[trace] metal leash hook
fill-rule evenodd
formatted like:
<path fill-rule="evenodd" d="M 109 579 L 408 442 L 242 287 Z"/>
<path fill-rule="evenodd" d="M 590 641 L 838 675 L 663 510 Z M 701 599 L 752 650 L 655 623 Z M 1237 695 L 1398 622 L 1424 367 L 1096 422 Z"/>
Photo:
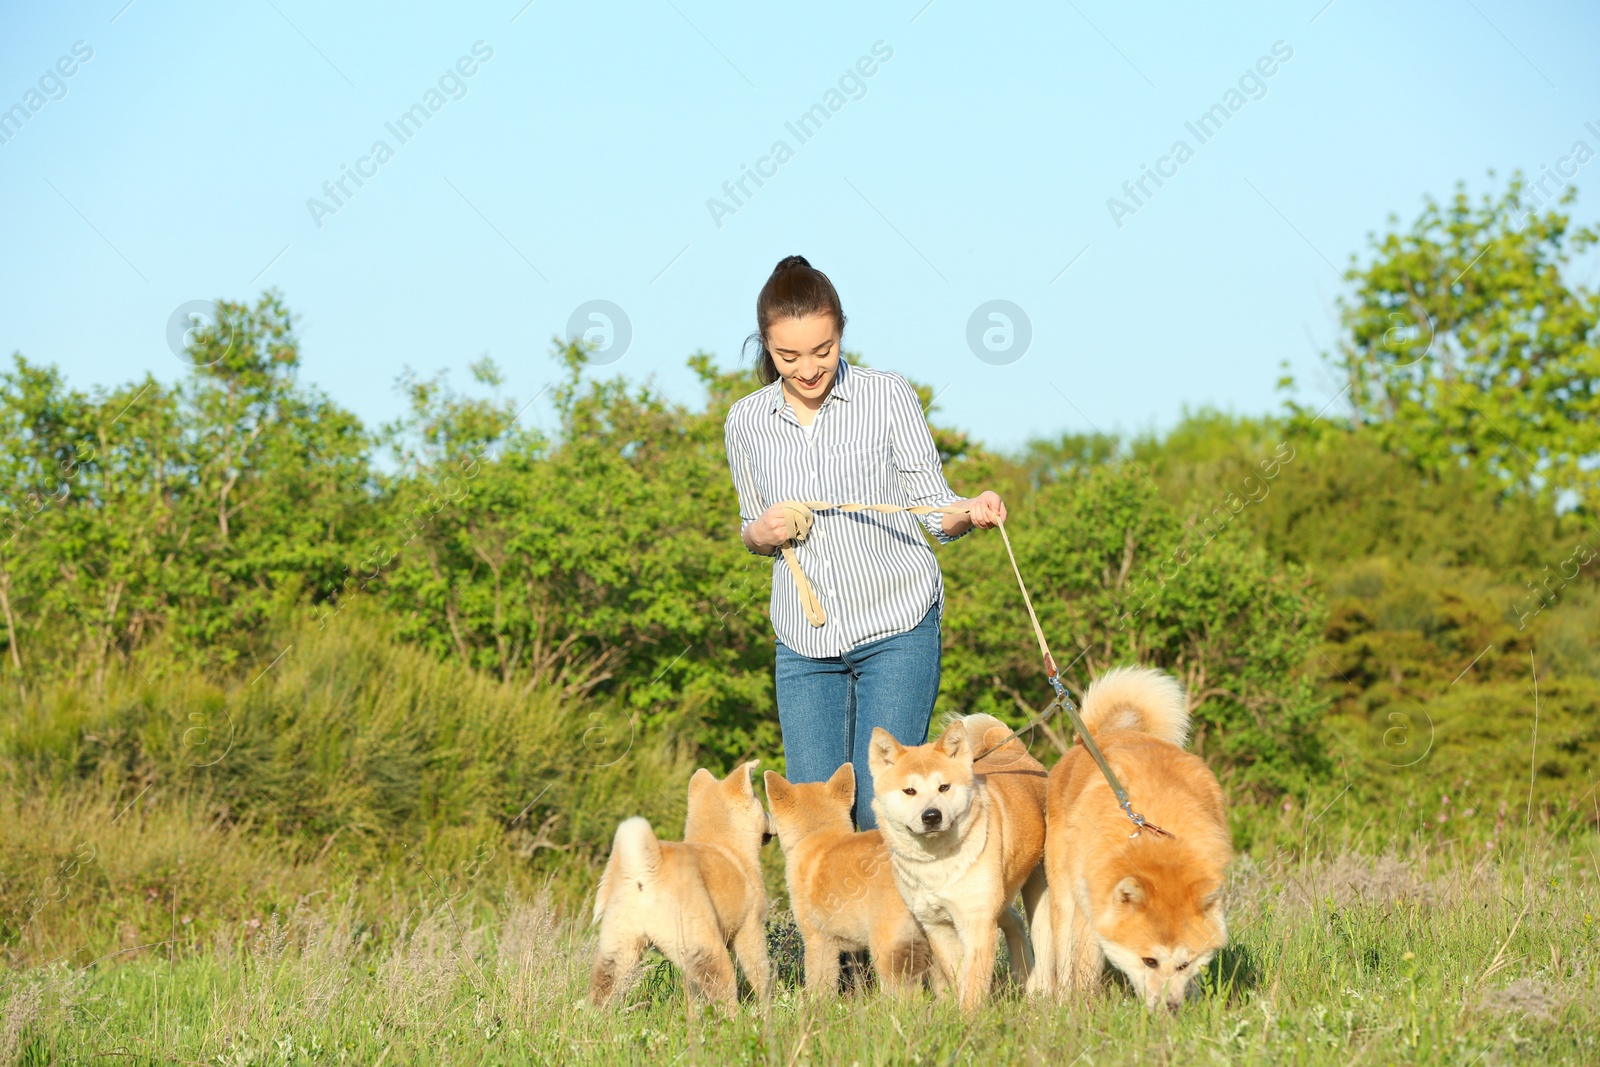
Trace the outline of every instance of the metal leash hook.
<path fill-rule="evenodd" d="M 1152 823 L 1148 823 L 1142 815 L 1132 812 L 1130 804 L 1125 795 L 1120 795 L 1118 799 L 1124 811 L 1139 828 L 1129 835 L 1130 840 L 1139 836 L 1142 831 L 1147 829 L 1159 835 L 1170 837 L 1175 837 L 1172 833 Z"/>

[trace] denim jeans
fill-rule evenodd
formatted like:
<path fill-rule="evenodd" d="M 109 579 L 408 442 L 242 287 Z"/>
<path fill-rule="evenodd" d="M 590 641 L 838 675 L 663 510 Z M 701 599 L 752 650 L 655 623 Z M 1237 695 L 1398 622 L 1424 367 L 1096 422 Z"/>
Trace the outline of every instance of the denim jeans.
<path fill-rule="evenodd" d="M 877 826 L 871 807 L 873 793 L 868 758 L 872 730 L 881 726 L 903 744 L 914 745 L 925 742 L 939 686 L 941 643 L 938 606 L 933 606 L 914 629 L 859 646 L 837 657 L 811 658 L 794 652 L 779 642 L 776 648 L 776 693 L 788 778 L 792 783 L 826 781 L 844 762 L 854 763 L 856 783 L 855 822 L 862 830 Z"/>

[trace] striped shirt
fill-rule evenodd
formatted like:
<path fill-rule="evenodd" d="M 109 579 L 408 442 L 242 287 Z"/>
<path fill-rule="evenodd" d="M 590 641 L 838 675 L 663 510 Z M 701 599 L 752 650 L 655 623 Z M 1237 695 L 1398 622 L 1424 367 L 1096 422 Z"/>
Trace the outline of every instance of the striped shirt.
<path fill-rule="evenodd" d="M 938 506 L 958 499 L 947 483 L 917 395 L 903 375 L 849 365 L 841 357 L 833 386 L 817 412 L 809 437 L 784 397 L 780 379 L 733 404 L 725 424 L 726 449 L 739 503 L 742 531 L 771 505 L 788 500 Z M 835 657 L 862 644 L 911 630 L 936 606 L 942 615 L 944 589 L 940 569 L 922 529 L 943 543 L 956 539 L 942 533 L 942 512 L 926 515 L 817 512 L 809 537 L 796 545 L 797 557 L 827 615 L 825 625 L 814 628 L 805 617 L 794 580 L 780 553 L 774 556 L 770 615 L 777 640 L 796 653 L 813 658 Z"/>

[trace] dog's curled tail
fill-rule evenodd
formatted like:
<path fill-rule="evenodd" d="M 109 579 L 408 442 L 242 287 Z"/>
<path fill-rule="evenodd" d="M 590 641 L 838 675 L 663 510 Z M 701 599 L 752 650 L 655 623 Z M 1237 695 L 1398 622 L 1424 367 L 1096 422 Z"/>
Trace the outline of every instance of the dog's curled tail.
<path fill-rule="evenodd" d="M 613 847 L 597 893 L 592 922 L 600 923 L 613 893 L 631 881 L 641 887 L 654 879 L 661 862 L 661 846 L 647 820 L 642 817 L 630 817 L 619 825 L 614 837 Z"/>
<path fill-rule="evenodd" d="M 974 713 L 963 716 L 947 716 L 945 726 L 960 725 L 966 733 L 969 745 L 974 755 L 989 753 L 991 759 L 1000 753 L 1009 751 L 1013 756 L 1020 754 L 1025 756 L 1027 752 L 1025 742 L 1013 736 L 1013 730 L 996 717 L 985 713 Z"/>
<path fill-rule="evenodd" d="M 1009 728 L 997 717 L 984 713 L 973 713 L 964 716 L 952 717 L 949 721 L 950 725 L 959 722 L 964 728 L 972 745 L 981 752 L 986 737 L 992 730 L 999 729 L 1009 733 Z"/>
<path fill-rule="evenodd" d="M 1182 688 L 1172 676 L 1156 669 L 1137 667 L 1119 667 L 1106 672 L 1090 684 L 1084 695 L 1081 712 L 1084 723 L 1091 735 L 1118 730 L 1132 730 L 1142 732 L 1181 747 L 1187 742 L 1189 722 L 1186 699 Z"/>

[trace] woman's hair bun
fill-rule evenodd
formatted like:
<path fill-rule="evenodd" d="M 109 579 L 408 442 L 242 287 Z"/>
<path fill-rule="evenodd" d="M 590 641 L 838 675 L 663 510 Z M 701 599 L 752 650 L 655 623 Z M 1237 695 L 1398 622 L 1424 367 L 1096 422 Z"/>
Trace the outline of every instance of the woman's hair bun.
<path fill-rule="evenodd" d="M 809 263 L 803 256 L 795 255 L 790 255 L 779 261 L 774 270 L 775 273 L 797 267 L 810 267 Z"/>

